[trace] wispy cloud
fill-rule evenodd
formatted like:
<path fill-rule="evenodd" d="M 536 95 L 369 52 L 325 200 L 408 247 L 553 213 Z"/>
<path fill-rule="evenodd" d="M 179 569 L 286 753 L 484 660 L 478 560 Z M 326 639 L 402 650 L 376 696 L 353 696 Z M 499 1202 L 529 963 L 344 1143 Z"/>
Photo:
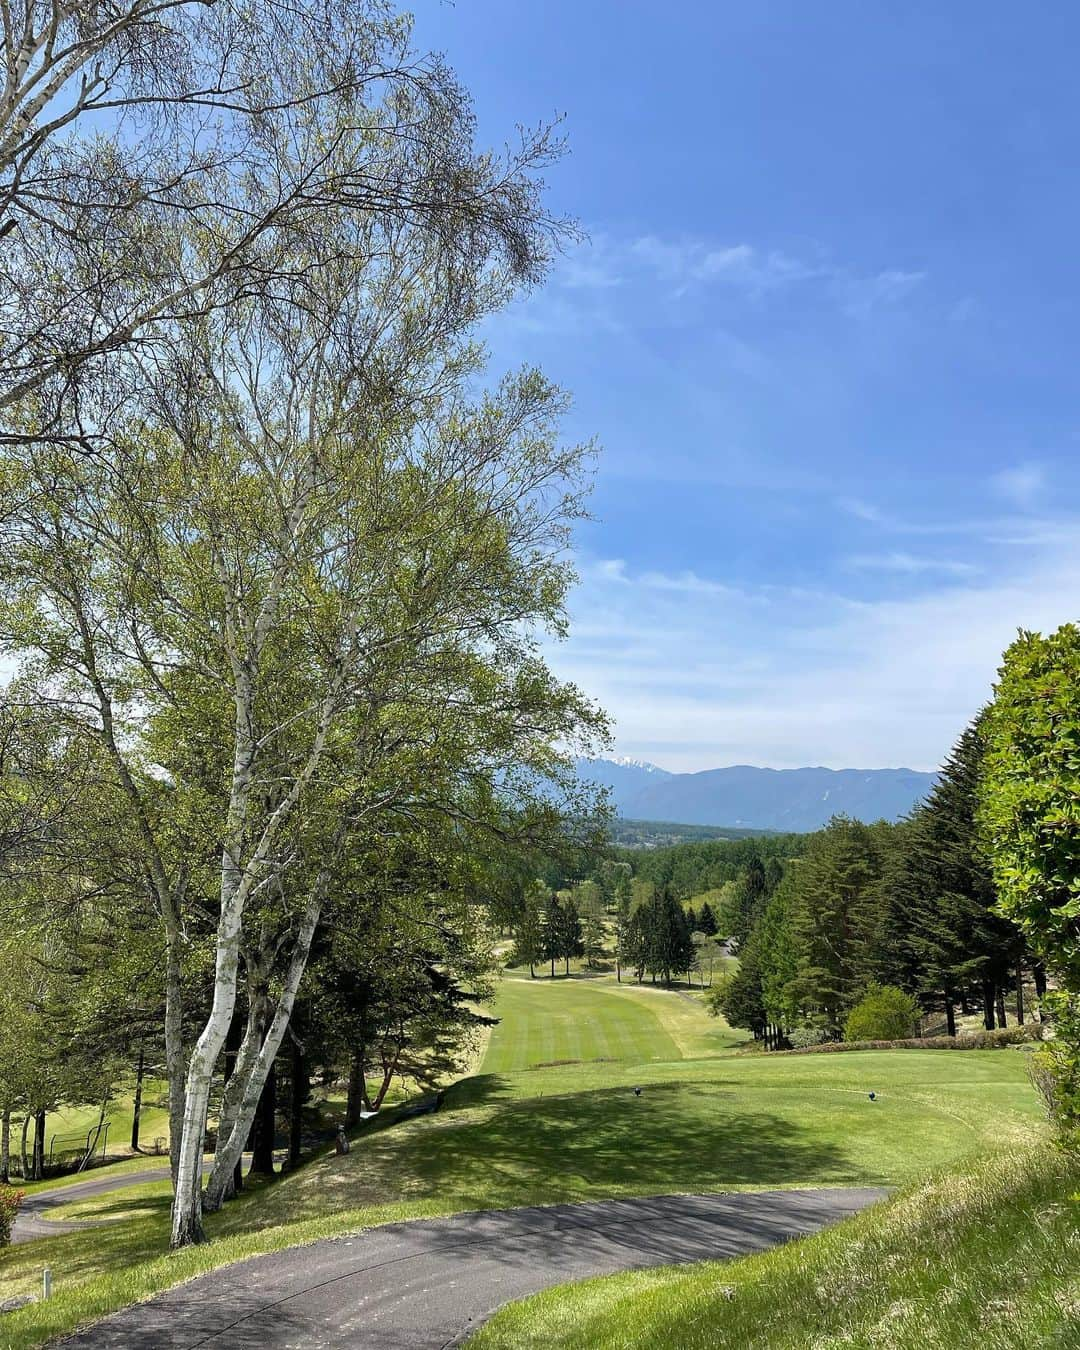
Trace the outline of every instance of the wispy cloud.
<path fill-rule="evenodd" d="M 1076 617 L 1080 580 L 1080 528 L 1020 555 L 1004 554 L 1009 568 L 994 575 L 944 572 L 937 587 L 886 600 L 779 586 L 741 587 L 707 576 L 672 574 L 670 587 L 622 562 L 609 582 L 590 564 L 574 601 L 575 623 L 568 643 L 550 653 L 558 669 L 590 690 L 615 717 L 619 750 L 655 759 L 672 769 L 698 769 L 737 761 L 783 766 L 810 764 L 936 767 L 972 715 L 989 697 L 1002 652 L 1021 626 L 1045 631 Z"/>
<path fill-rule="evenodd" d="M 1021 510 L 1030 510 L 1037 506 L 1043 498 L 1047 484 L 1047 474 L 1044 466 L 1036 463 L 1026 462 L 994 474 L 990 481 L 991 489 L 995 495 Z"/>
<path fill-rule="evenodd" d="M 901 573 L 909 576 L 926 573 L 933 573 L 959 576 L 972 575 L 979 570 L 974 564 L 957 560 L 920 556 L 905 552 L 894 551 L 880 554 L 860 554 L 849 556 L 845 561 L 846 566 L 855 570 Z"/>
<path fill-rule="evenodd" d="M 927 278 L 925 271 L 907 271 L 896 269 L 887 269 L 865 277 L 852 276 L 840 278 L 841 287 L 845 296 L 844 309 L 851 317 L 866 318 L 875 310 L 885 306 L 894 306 L 906 300 Z"/>
<path fill-rule="evenodd" d="M 651 284 L 665 286 L 673 295 L 684 296 L 692 289 L 723 285 L 759 296 L 806 283 L 824 284 L 837 311 L 861 318 L 880 306 L 896 304 L 906 299 L 926 278 L 925 271 L 888 268 L 865 274 L 830 259 L 822 250 L 809 257 L 745 241 L 720 241 L 698 237 L 665 237 L 651 232 L 623 239 L 601 232 L 562 258 L 553 277 L 554 286 L 572 290 L 611 290 Z"/>

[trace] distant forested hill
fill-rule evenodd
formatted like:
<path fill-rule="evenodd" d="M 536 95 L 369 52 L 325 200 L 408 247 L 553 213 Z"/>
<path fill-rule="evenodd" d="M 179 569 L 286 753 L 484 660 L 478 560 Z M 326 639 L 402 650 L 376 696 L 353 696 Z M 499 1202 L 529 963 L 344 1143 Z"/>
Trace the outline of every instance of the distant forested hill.
<path fill-rule="evenodd" d="M 937 778 L 934 774 L 906 769 L 830 769 L 818 767 L 778 770 L 742 765 L 677 775 L 643 762 L 628 760 L 583 759 L 578 762 L 579 777 L 608 787 L 618 814 L 628 820 L 773 831 L 811 831 L 823 828 L 834 815 L 844 815 L 869 823 L 882 819 L 894 821 L 907 814 L 927 795 Z"/>
<path fill-rule="evenodd" d="M 614 844 L 629 848 L 657 848 L 689 842 L 709 840 L 737 840 L 768 835 L 771 831 L 737 827 L 731 828 L 696 825 L 674 822 L 636 820 L 618 817 L 610 822 L 609 833 Z"/>

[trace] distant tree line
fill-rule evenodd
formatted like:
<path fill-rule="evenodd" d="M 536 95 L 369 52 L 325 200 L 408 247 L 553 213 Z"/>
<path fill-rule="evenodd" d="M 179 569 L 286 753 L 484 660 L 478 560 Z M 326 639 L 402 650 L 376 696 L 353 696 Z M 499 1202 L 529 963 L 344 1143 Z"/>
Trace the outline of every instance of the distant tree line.
<path fill-rule="evenodd" d="M 963 732 L 931 794 L 904 822 L 867 825 L 841 817 L 802 841 L 802 849 L 777 870 L 752 860 L 737 883 L 727 913 L 731 935 L 739 940 L 739 970 L 714 989 L 715 1010 L 773 1046 L 783 1044 L 797 1031 L 811 1029 L 827 1039 L 840 1038 L 851 1011 L 867 991 L 885 985 L 914 997 L 924 1014 L 940 1013 L 950 1036 L 957 1032 L 957 1014 L 980 1013 L 987 1030 L 1026 1020 L 1024 989 L 1029 983 L 1040 996 L 1045 990 L 1045 969 L 1017 926 L 999 913 L 990 862 L 977 821 L 985 745 L 984 714 Z"/>

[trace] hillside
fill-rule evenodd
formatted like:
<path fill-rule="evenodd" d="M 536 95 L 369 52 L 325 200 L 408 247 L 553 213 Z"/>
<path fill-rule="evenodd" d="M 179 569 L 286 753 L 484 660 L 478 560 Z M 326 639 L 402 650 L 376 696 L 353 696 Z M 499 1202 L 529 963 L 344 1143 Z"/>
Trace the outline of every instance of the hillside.
<path fill-rule="evenodd" d="M 903 768 L 836 770 L 818 767 L 779 770 L 740 765 L 691 773 L 672 773 L 648 764 L 626 760 L 582 759 L 577 762 L 580 777 L 608 788 L 619 816 L 637 821 L 678 822 L 687 825 L 802 832 L 820 829 L 837 813 L 867 822 L 899 819 L 928 793 L 937 775 Z"/>

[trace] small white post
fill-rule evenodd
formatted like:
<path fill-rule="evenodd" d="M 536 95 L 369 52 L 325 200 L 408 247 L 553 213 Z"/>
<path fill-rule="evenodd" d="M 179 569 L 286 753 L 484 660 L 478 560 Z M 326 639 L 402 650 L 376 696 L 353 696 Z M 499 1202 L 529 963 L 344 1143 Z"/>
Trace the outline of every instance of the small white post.
<path fill-rule="evenodd" d="M 50 1267 L 45 1267 L 43 1271 L 43 1299 L 47 1300 L 51 1297 L 52 1287 L 52 1273 Z"/>

